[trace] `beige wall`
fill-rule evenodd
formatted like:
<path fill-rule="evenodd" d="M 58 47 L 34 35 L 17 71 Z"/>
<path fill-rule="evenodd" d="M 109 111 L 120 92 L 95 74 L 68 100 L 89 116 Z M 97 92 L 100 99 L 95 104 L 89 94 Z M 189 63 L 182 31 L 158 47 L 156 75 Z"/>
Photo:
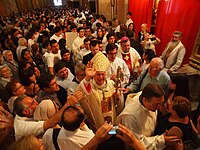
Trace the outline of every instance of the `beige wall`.
<path fill-rule="evenodd" d="M 116 18 L 117 18 L 122 21 L 123 24 L 125 21 L 125 17 L 128 10 L 128 0 L 113 0 L 115 4 L 114 8 L 114 12 L 113 17 Z M 96 3 L 97 1 L 98 8 L 97 13 L 105 15 L 105 16 L 109 21 L 111 18 L 111 5 L 110 1 L 112 0 L 97 0 Z"/>
<path fill-rule="evenodd" d="M 100 10 L 96 13 L 100 13 L 98 14 L 103 15 L 109 20 L 111 19 L 111 7 L 110 0 L 97 0 L 98 10 Z"/>
<path fill-rule="evenodd" d="M 52 3 L 52 0 L 0 0 L 0 16 L 7 16 L 11 14 L 13 12 L 17 13 L 18 11 L 29 10 L 34 8 L 34 9 L 43 7 L 44 6 L 50 4 L 48 3 Z"/>

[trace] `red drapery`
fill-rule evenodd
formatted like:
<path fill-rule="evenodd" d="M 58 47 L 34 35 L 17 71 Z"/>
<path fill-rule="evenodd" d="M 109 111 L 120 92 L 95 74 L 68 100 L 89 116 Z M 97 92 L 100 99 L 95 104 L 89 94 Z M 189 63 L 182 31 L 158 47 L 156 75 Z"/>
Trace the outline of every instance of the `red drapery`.
<path fill-rule="evenodd" d="M 200 1 L 198 0 L 160 0 L 159 2 L 157 14 L 156 29 L 156 36 L 160 38 L 161 39 L 161 43 L 157 46 L 157 52 L 158 56 L 161 55 L 162 51 L 164 50 L 167 43 L 171 40 L 172 34 L 175 30 L 183 31 L 181 32 L 183 33 L 182 42 L 186 48 L 186 52 L 185 56 L 184 63 L 188 63 L 189 62 L 189 58 L 191 55 L 194 44 L 195 39 L 200 25 Z"/>
<path fill-rule="evenodd" d="M 134 22 L 136 37 L 139 31 L 140 31 L 140 27 L 142 23 L 147 23 L 148 27 L 148 31 L 150 31 L 150 30 L 152 15 L 153 0 L 129 0 L 129 9 L 128 9 L 131 13 L 132 11 L 132 19 Z"/>

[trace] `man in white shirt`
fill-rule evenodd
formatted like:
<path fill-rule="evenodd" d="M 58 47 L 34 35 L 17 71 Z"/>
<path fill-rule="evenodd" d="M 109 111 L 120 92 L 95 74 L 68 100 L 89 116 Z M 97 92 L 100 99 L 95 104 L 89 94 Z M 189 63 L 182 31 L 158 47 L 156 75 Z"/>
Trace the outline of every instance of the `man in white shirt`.
<path fill-rule="evenodd" d="M 115 19 L 115 28 L 114 33 L 119 33 L 120 31 L 120 27 L 121 21 L 119 19 Z"/>
<path fill-rule="evenodd" d="M 107 71 L 107 77 L 114 81 L 115 81 L 117 77 L 117 73 L 118 67 L 120 67 L 123 74 L 123 81 L 121 82 L 121 86 L 124 87 L 129 84 L 130 73 L 128 68 L 124 60 L 120 59 L 121 58 L 116 57 L 117 53 L 117 46 L 113 43 L 114 44 L 109 44 L 106 46 L 106 50 L 107 56 L 110 62 L 110 65 Z"/>
<path fill-rule="evenodd" d="M 126 12 L 126 17 L 127 19 L 125 25 L 126 23 L 127 29 L 129 25 L 129 24 L 134 22 L 133 21 L 131 18 L 132 14 L 133 13 L 129 12 L 127 14 Z"/>
<path fill-rule="evenodd" d="M 80 149 L 91 140 L 94 136 L 94 134 L 87 126 L 83 121 L 84 117 L 83 111 L 79 108 L 72 106 L 68 106 L 64 111 L 62 115 L 61 120 L 62 127 L 58 134 L 57 139 L 57 144 L 60 149 L 61 150 L 69 149 L 70 150 L 75 150 Z M 42 139 L 45 149 L 51 150 L 55 150 L 55 146 L 52 139 L 53 129 L 49 129 L 44 135 Z"/>
<path fill-rule="evenodd" d="M 58 43 L 59 41 L 59 40 L 63 38 L 62 32 L 62 28 L 60 26 L 56 26 L 53 31 L 54 31 L 53 37 L 52 35 L 50 39 L 50 40 L 54 40 L 53 39 L 57 41 Z"/>
<path fill-rule="evenodd" d="M 57 41 L 55 40 L 51 40 L 50 42 L 51 48 L 51 52 L 45 52 L 44 56 L 43 54 L 45 65 L 45 67 L 46 71 L 53 75 L 54 75 L 53 68 L 54 64 L 59 60 L 61 60 L 61 56 L 59 48 L 59 45 Z"/>
<path fill-rule="evenodd" d="M 84 56 L 90 53 L 91 52 L 90 49 L 90 39 L 89 38 L 85 38 L 84 41 L 84 48 L 80 49 L 80 50 L 76 56 L 75 57 L 75 62 L 82 61 L 83 60 L 83 56 Z"/>
<path fill-rule="evenodd" d="M 38 105 L 38 102 L 34 99 L 25 95 L 22 95 L 17 98 L 14 103 L 14 110 L 16 114 L 14 121 L 15 138 L 17 141 L 20 137 L 29 135 L 31 134 L 35 136 L 39 136 L 39 135 L 44 133 L 47 129 L 51 128 L 58 124 L 60 122 L 62 113 L 64 110 L 67 107 L 72 99 L 68 101 L 69 103 L 67 103 L 54 115 L 49 119 L 45 121 L 36 121 L 33 119 L 33 115 L 35 110 Z"/>
<path fill-rule="evenodd" d="M 141 142 L 146 148 L 147 150 L 151 150 L 153 149 L 158 150 L 163 149 L 169 144 L 175 144 L 179 142 L 179 140 L 177 136 L 167 136 L 165 133 L 161 135 L 153 136 L 154 130 L 157 123 L 157 111 L 160 107 L 161 109 L 162 104 L 164 101 L 164 92 L 162 88 L 157 84 L 153 84 L 149 83 L 143 90 L 141 95 L 131 96 L 129 95 L 127 99 L 130 102 L 126 104 L 126 105 L 124 109 L 117 119 L 117 123 L 120 123 L 124 125 L 131 130 L 134 134 Z"/>
<path fill-rule="evenodd" d="M 101 16 L 97 14 L 96 13 L 96 17 L 95 15 L 96 21 L 92 24 L 92 28 L 95 32 L 97 29 L 96 23 L 97 24 L 98 23 L 102 24 L 100 25 L 103 26 L 103 22 L 101 20 Z"/>
<path fill-rule="evenodd" d="M 52 18 L 51 23 L 50 21 L 49 26 L 53 25 L 53 27 L 56 27 L 55 21 L 56 22 L 55 18 Z"/>
<path fill-rule="evenodd" d="M 59 61 L 54 65 L 54 69 L 56 77 L 55 78 L 57 83 L 67 91 L 69 87 L 70 84 L 74 78 L 74 76 L 66 66 L 66 64 L 64 62 L 60 61 Z"/>
<path fill-rule="evenodd" d="M 78 37 L 76 38 L 72 44 L 72 50 L 74 57 L 77 53 L 78 55 L 78 53 L 80 50 L 80 49 L 84 48 L 84 43 L 85 35 L 84 37 L 85 30 L 81 27 L 79 27 L 77 31 L 78 33 Z"/>

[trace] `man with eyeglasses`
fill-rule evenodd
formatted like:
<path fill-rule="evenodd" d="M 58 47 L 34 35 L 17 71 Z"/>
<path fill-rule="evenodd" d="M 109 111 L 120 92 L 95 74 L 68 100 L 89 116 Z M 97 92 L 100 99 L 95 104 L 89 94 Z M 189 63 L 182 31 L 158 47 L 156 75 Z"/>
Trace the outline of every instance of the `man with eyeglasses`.
<path fill-rule="evenodd" d="M 144 70 L 138 78 L 138 79 L 133 82 L 126 88 L 124 90 L 125 93 L 130 92 L 137 92 L 142 91 L 147 84 L 151 83 L 158 84 L 163 88 L 165 92 L 167 92 L 169 88 L 169 84 L 170 78 L 168 74 L 163 70 L 164 65 L 162 59 L 158 58 L 160 57 L 156 57 L 152 59 L 148 68 L 149 69 Z"/>
<path fill-rule="evenodd" d="M 115 56 L 117 56 L 117 52 L 118 46 L 113 43 L 108 43 L 106 47 L 106 51 L 108 60 L 110 61 L 110 65 L 107 71 L 107 78 L 109 78 L 114 81 L 116 80 L 117 75 L 117 71 L 118 67 L 120 67 L 123 73 L 123 78 L 124 78 L 121 84 L 122 84 L 122 87 L 124 87 L 129 84 L 130 73 L 128 68 L 124 60 L 121 59 Z"/>
<path fill-rule="evenodd" d="M 179 31 L 175 31 L 173 34 L 172 40 L 168 43 L 166 47 L 161 56 L 161 58 L 164 62 L 164 70 L 169 73 L 171 73 L 177 71 L 178 69 L 181 65 L 185 55 L 186 51 L 185 47 L 184 46 L 181 41 L 182 34 L 183 33 Z"/>
<path fill-rule="evenodd" d="M 122 112 L 117 118 L 117 123 L 120 123 L 129 128 L 140 141 L 148 150 L 153 149 L 158 150 L 163 149 L 168 145 L 172 144 L 176 144 L 180 141 L 179 140 L 177 136 L 167 136 L 165 132 L 161 135 L 155 136 L 153 135 L 157 122 L 157 110 L 161 108 L 162 104 L 164 101 L 164 94 L 165 94 L 162 88 L 162 87 L 157 84 L 153 83 L 151 83 L 146 85 L 143 90 L 135 96 L 130 96 L 128 97 L 130 102 L 127 104 Z"/>

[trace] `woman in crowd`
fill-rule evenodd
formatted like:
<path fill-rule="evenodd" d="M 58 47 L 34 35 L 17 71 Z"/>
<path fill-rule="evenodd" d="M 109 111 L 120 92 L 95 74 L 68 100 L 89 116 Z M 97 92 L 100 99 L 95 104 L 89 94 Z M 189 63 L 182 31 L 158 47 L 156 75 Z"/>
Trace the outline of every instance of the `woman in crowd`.
<path fill-rule="evenodd" d="M 33 60 L 31 52 L 27 49 L 23 49 L 21 53 L 21 61 L 23 59 L 30 63 L 31 65 L 33 65 L 31 64 L 36 65 L 36 64 Z"/>
<path fill-rule="evenodd" d="M 172 102 L 174 97 L 177 96 L 182 96 L 188 98 L 186 99 L 190 99 L 189 88 L 189 83 L 188 78 L 185 74 L 181 74 L 175 73 L 177 74 L 171 74 L 170 77 L 170 81 L 169 86 L 170 88 L 167 94 L 166 95 L 165 100 L 166 98 L 166 103 L 164 104 L 164 108 L 167 112 L 169 106 Z M 165 113 L 165 111 L 162 112 Z"/>
<path fill-rule="evenodd" d="M 183 136 L 182 138 L 183 142 L 188 140 L 192 140 L 192 139 L 195 135 L 196 137 L 198 133 L 195 127 L 194 126 L 192 121 L 189 116 L 191 111 L 191 102 L 186 98 L 181 96 L 177 96 L 176 98 L 175 96 L 170 106 L 169 107 L 169 114 L 168 114 L 161 118 L 158 122 L 158 124 L 155 130 L 155 135 L 159 135 L 163 134 L 167 129 L 168 131 L 171 127 L 175 126 L 179 127 L 182 131 L 183 132 Z"/>
<path fill-rule="evenodd" d="M 104 35 L 103 36 L 103 32 L 102 28 L 98 28 L 97 31 L 97 40 L 98 40 L 102 43 Z"/>
<path fill-rule="evenodd" d="M 34 44 L 30 47 L 32 48 L 33 60 L 36 64 L 38 66 L 39 66 L 40 69 L 44 71 L 44 66 L 43 57 L 41 53 L 40 52 L 39 46 L 36 42 L 36 44 Z"/>

